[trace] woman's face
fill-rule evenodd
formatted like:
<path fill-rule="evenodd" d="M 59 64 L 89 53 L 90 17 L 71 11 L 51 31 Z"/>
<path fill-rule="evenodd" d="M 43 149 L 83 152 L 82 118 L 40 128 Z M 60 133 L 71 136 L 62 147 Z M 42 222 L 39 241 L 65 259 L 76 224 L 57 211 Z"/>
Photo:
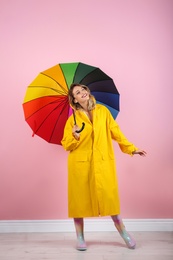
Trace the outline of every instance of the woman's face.
<path fill-rule="evenodd" d="M 77 103 L 82 104 L 89 100 L 89 94 L 88 92 L 84 87 L 80 86 L 75 86 L 73 90 L 73 92 L 74 102 Z"/>

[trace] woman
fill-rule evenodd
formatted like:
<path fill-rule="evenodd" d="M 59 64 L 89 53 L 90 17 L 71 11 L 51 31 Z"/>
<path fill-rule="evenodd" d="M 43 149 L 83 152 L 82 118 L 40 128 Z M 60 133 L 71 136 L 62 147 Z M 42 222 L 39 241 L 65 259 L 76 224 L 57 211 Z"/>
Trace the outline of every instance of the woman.
<path fill-rule="evenodd" d="M 118 143 L 122 152 L 132 155 L 137 154 L 145 156 L 146 152 L 139 149 L 129 142 L 120 130 L 118 125 L 112 116 L 109 110 L 104 106 L 96 103 L 87 86 L 78 84 L 72 84 L 68 94 L 70 104 L 75 111 L 77 123 L 75 126 L 73 116 L 70 116 L 66 123 L 62 144 L 65 150 L 70 152 L 68 158 L 68 203 L 69 217 L 73 217 L 77 236 L 77 249 L 81 251 L 86 250 L 87 248 L 84 238 L 84 223 L 83 218 L 86 217 L 111 216 L 115 226 L 128 247 L 134 250 L 136 243 L 135 241 L 126 230 L 123 224 L 120 214 L 120 205 L 118 191 L 118 185 L 117 181 L 112 140 L 113 139 Z M 85 125 L 84 130 L 80 132 L 80 127 L 84 123 Z"/>

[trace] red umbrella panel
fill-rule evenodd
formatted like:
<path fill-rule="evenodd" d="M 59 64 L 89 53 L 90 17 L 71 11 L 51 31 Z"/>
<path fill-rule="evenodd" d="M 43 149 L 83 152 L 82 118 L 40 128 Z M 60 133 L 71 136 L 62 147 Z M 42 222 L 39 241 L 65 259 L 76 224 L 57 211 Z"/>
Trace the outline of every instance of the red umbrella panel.
<path fill-rule="evenodd" d="M 61 145 L 61 142 L 65 125 L 68 117 L 73 113 L 68 101 L 68 89 L 72 83 L 78 83 L 87 85 L 90 89 L 91 93 L 95 96 L 97 102 L 107 106 L 115 119 L 117 117 L 119 110 L 119 94 L 112 79 L 101 70 L 98 68 L 79 62 L 74 63 L 61 63 L 40 73 L 28 87 L 26 93 L 23 104 L 24 115 L 26 121 L 32 129 L 33 133 L 39 136 L 50 143 Z"/>

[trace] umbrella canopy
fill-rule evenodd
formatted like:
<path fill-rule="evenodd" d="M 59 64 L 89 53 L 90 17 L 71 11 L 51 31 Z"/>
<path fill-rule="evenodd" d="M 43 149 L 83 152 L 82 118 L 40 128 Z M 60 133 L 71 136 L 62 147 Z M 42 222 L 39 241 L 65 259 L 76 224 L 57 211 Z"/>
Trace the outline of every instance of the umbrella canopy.
<path fill-rule="evenodd" d="M 64 127 L 68 118 L 73 113 L 68 101 L 68 89 L 72 83 L 79 83 L 88 86 L 97 103 L 103 104 L 109 109 L 115 119 L 117 117 L 119 110 L 119 93 L 112 79 L 99 68 L 79 62 L 73 63 L 60 63 L 38 74 L 38 75 L 28 87 L 26 93 L 23 104 L 23 107 L 25 119 L 33 131 L 33 133 L 51 143 L 60 144 L 63 136 Z"/>

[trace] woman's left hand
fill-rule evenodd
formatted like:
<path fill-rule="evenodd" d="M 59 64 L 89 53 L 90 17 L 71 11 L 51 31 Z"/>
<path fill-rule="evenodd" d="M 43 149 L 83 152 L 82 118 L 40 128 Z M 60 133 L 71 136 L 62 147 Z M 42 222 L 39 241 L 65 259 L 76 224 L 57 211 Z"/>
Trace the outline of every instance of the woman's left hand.
<path fill-rule="evenodd" d="M 131 154 L 139 154 L 141 156 L 146 156 L 147 153 L 143 150 L 139 150 L 141 149 L 135 151 Z"/>

